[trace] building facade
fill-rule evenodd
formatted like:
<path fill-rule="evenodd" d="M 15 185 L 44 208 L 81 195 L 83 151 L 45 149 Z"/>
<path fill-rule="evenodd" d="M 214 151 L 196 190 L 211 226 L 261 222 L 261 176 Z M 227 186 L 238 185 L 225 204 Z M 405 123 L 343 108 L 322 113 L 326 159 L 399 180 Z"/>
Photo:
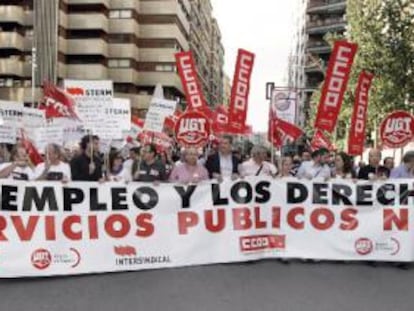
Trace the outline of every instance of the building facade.
<path fill-rule="evenodd" d="M 303 127 L 309 118 L 309 114 L 312 94 L 319 86 L 322 81 L 323 83 L 326 68 L 331 52 L 331 48 L 323 38 L 329 33 L 335 33 L 342 34 L 345 32 L 347 23 L 345 17 L 347 0 L 297 0 L 298 4 L 296 22 L 296 28 L 294 44 L 291 55 L 291 62 L 289 70 L 289 86 L 299 89 L 299 124 Z"/>
<path fill-rule="evenodd" d="M 28 103 L 32 102 L 32 47 L 36 48 L 35 92 L 38 99 L 40 83 L 46 80 L 58 82 L 65 78 L 76 79 L 104 79 L 113 80 L 114 84 L 115 96 L 130 98 L 135 113 L 139 115 L 145 114 L 155 85 L 160 82 L 163 86 L 165 98 L 184 100 L 183 91 L 176 67 L 174 53 L 190 49 L 191 36 L 196 34 L 190 31 L 191 16 L 195 15 L 195 9 L 190 0 L 61 0 L 57 1 L 43 0 L 4 0 L 0 6 L 0 99 L 22 101 Z M 206 67 L 201 76 L 211 84 L 223 83 L 220 81 L 211 81 L 217 77 L 211 73 L 211 67 Z M 208 38 L 209 52 L 216 43 L 212 38 L 213 31 Z"/>
<path fill-rule="evenodd" d="M 192 9 L 192 13 L 190 19 L 190 49 L 194 54 L 199 78 L 206 100 L 211 107 L 222 103 L 223 99 L 223 84 L 224 48 L 221 42 L 221 33 L 217 22 L 212 13 L 213 9 L 210 0 L 190 0 Z"/>

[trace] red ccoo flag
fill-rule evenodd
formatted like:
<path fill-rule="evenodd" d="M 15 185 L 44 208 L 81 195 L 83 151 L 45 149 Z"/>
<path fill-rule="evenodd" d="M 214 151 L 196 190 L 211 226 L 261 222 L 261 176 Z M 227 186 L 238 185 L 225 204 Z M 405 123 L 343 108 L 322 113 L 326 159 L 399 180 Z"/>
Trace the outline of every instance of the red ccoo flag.
<path fill-rule="evenodd" d="M 350 43 L 346 41 L 336 41 L 331 55 L 326 73 L 325 81 L 322 89 L 320 101 L 318 108 L 317 116 L 315 122 L 315 127 L 322 130 L 332 133 L 336 126 L 338 115 L 340 111 L 347 86 L 354 58 L 358 48 L 357 44 Z"/>
<path fill-rule="evenodd" d="M 373 75 L 364 71 L 360 75 L 358 81 L 358 85 L 356 90 L 354 107 L 351 124 L 348 141 L 348 153 L 355 156 L 360 155 L 363 153 L 365 138 L 366 121 L 368 105 L 368 96 L 370 88 L 372 83 Z"/>
<path fill-rule="evenodd" d="M 248 108 L 248 99 L 250 87 L 250 80 L 253 69 L 255 57 L 255 54 L 239 48 L 231 94 L 229 113 L 229 127 L 232 132 L 244 131 Z"/>
<path fill-rule="evenodd" d="M 75 103 L 73 99 L 66 93 L 62 90 L 58 88 L 50 82 L 45 82 L 43 86 L 44 97 L 43 104 L 40 109 L 45 109 L 46 114 L 46 118 L 68 118 L 79 119 L 74 109 L 75 107 Z"/>

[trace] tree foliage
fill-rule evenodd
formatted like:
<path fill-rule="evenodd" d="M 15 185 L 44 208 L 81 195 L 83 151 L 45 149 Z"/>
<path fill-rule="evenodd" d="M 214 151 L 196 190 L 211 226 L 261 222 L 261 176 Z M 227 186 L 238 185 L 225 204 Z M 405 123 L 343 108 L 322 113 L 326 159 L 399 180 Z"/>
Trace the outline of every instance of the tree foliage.
<path fill-rule="evenodd" d="M 368 123 L 367 132 L 374 130 L 380 123 L 386 114 L 396 109 L 413 110 L 414 106 L 414 0 L 347 0 L 347 17 L 348 25 L 345 35 L 346 39 L 359 45 L 340 116 L 338 124 L 337 144 L 344 146 L 345 140 L 352 114 L 354 102 L 354 93 L 356 89 L 358 77 L 361 71 L 365 70 L 375 75 L 369 97 Z M 333 46 L 334 41 L 341 38 L 336 34 L 327 34 L 324 39 Z M 312 95 L 312 103 L 319 103 L 320 90 Z M 315 117 L 317 105 L 313 104 L 310 116 Z M 309 125 L 313 126 L 313 119 Z"/>

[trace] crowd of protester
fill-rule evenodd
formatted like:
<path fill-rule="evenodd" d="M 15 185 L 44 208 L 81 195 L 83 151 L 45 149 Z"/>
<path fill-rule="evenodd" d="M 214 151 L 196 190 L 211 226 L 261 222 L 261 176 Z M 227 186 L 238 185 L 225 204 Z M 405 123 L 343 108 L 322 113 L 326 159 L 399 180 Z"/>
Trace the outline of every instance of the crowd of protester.
<path fill-rule="evenodd" d="M 343 152 L 332 153 L 323 148 L 311 152 L 307 150 L 291 156 L 273 157 L 265 147 L 256 145 L 246 152 L 233 148 L 233 141 L 231 136 L 222 136 L 218 144 L 202 150 L 195 148 L 170 149 L 159 152 L 155 145 L 131 146 L 126 150 L 117 150 L 113 148 L 108 154 L 102 154 L 100 150 L 100 141 L 98 136 L 84 136 L 79 144 L 79 148 L 75 150 L 69 150 L 54 144 L 49 144 L 45 151 L 43 163 L 33 166 L 23 145 L 18 143 L 13 146 L 2 145 L 0 149 L 0 178 L 23 180 L 86 181 L 145 182 L 197 183 L 210 179 L 222 180 L 243 178 L 249 176 L 264 176 L 276 178 L 295 177 L 308 180 L 318 178 L 327 180 L 331 178 L 351 179 L 376 180 L 391 178 L 414 178 L 414 151 L 408 151 L 403 157 L 401 164 L 395 167 L 394 159 L 390 156 L 381 160 L 381 151 L 376 149 L 370 149 L 368 164 L 360 162 L 356 164 L 352 157 Z"/>

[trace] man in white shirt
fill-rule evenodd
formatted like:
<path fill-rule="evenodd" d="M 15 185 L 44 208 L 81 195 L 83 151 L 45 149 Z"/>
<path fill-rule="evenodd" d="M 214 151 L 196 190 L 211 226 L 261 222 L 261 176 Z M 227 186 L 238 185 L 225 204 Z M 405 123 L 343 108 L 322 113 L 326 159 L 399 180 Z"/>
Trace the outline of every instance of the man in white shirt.
<path fill-rule="evenodd" d="M 11 154 L 11 158 L 12 162 L 8 162 L 0 164 L 0 178 L 19 180 L 24 180 L 28 181 L 34 179 L 34 174 L 33 169 L 29 166 L 29 162 L 27 152 L 23 146 L 17 146 L 12 150 Z"/>
<path fill-rule="evenodd" d="M 331 177 L 331 171 L 328 165 L 326 164 L 328 160 L 329 156 L 329 152 L 326 148 L 322 148 L 317 150 L 312 153 L 312 160 L 303 162 L 299 168 L 296 177 L 309 179 L 322 178 L 326 179 Z"/>
<path fill-rule="evenodd" d="M 264 176 L 275 177 L 277 174 L 277 168 L 272 163 L 265 161 L 267 154 L 267 150 L 262 146 L 254 146 L 251 151 L 251 159 L 244 162 L 240 165 L 240 174 L 242 177 L 251 176 Z"/>
<path fill-rule="evenodd" d="M 66 182 L 71 181 L 71 170 L 69 164 L 62 161 L 62 154 L 60 146 L 56 144 L 49 144 L 46 148 L 46 152 L 47 156 L 45 162 L 38 165 L 35 170 L 35 180 L 42 180 L 59 181 Z"/>

